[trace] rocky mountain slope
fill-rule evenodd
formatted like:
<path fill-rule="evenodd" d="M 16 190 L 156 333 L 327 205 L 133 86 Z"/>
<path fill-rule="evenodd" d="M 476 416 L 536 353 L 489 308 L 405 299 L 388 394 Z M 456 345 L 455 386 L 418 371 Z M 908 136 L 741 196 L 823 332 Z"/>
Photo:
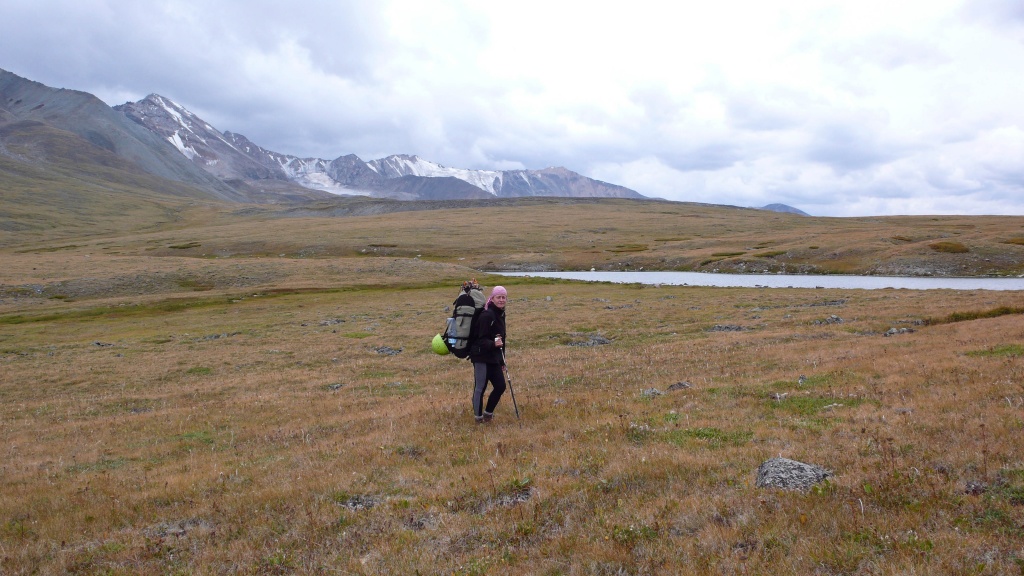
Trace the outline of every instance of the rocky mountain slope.
<path fill-rule="evenodd" d="M 335 194 L 356 195 L 407 200 L 438 199 L 471 199 L 501 197 L 545 196 L 643 198 L 636 192 L 624 187 L 588 178 L 564 168 L 549 168 L 541 170 L 492 171 L 451 168 L 411 155 L 394 155 L 366 162 L 354 155 L 344 155 L 332 160 L 316 158 L 301 158 L 268 150 L 252 142 L 241 134 L 221 132 L 182 106 L 163 96 L 152 94 L 137 102 L 129 102 L 113 108 L 175 146 L 183 156 L 221 180 L 246 182 L 251 185 L 271 181 L 290 182 L 306 188 Z"/>
<path fill-rule="evenodd" d="M 217 199 L 232 201 L 247 201 L 246 196 L 184 158 L 152 131 L 144 128 L 108 106 L 93 95 L 79 91 L 51 88 L 0 69 L 0 154 L 13 162 L 37 168 L 46 164 L 59 164 L 64 171 L 75 164 L 84 177 L 95 173 L 93 165 L 97 164 L 129 174 L 147 174 L 200 189 Z"/>

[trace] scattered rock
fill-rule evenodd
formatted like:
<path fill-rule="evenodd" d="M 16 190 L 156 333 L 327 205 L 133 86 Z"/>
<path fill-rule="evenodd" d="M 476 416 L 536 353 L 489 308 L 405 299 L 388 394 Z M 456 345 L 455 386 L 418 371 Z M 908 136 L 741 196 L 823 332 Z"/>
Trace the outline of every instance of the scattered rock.
<path fill-rule="evenodd" d="M 841 317 L 833 314 L 823 320 L 815 320 L 814 323 L 816 325 L 820 325 L 841 324 L 845 322 Z"/>
<path fill-rule="evenodd" d="M 809 304 L 805 306 L 817 307 L 842 306 L 847 303 L 847 299 L 838 299 L 836 300 L 831 300 L 814 303 Z"/>
<path fill-rule="evenodd" d="M 894 409 L 896 413 L 902 415 L 909 415 L 913 413 L 913 409 L 904 407 Z"/>
<path fill-rule="evenodd" d="M 115 345 L 111 343 L 100 342 L 102 341 L 98 341 L 94 342 L 94 345 L 100 347 L 111 347 Z"/>
<path fill-rule="evenodd" d="M 342 388 L 343 387 L 343 383 L 337 382 L 336 383 L 332 383 L 325 386 L 325 388 L 329 391 L 336 391 Z"/>
<path fill-rule="evenodd" d="M 611 344 L 611 340 L 599 334 L 584 334 L 574 333 L 569 335 L 574 339 L 566 344 L 570 346 L 586 347 Z"/>
<path fill-rule="evenodd" d="M 802 375 L 800 375 L 797 382 L 799 386 L 803 386 L 806 382 L 806 376 Z"/>
<path fill-rule="evenodd" d="M 342 506 L 351 510 L 355 511 L 373 508 L 381 503 L 380 499 L 376 497 L 365 495 L 353 495 L 344 500 L 337 502 Z"/>
<path fill-rule="evenodd" d="M 494 499 L 495 506 L 508 507 L 512 506 L 529 501 L 532 495 L 532 490 L 529 488 L 525 488 L 520 490 L 516 490 L 509 494 L 503 494 Z"/>
<path fill-rule="evenodd" d="M 989 487 L 987 483 L 980 481 L 968 481 L 965 486 L 964 493 L 970 495 L 981 495 L 987 492 Z"/>
<path fill-rule="evenodd" d="M 760 488 L 777 488 L 787 490 L 798 490 L 805 491 L 829 477 L 834 476 L 833 472 L 818 466 L 804 463 L 785 458 L 777 457 L 764 462 L 757 468 L 756 486 Z"/>
<path fill-rule="evenodd" d="M 436 516 L 432 515 L 418 516 L 410 515 L 405 521 L 405 525 L 412 530 L 418 530 L 435 529 L 439 526 L 440 522 Z"/>
<path fill-rule="evenodd" d="M 233 332 L 229 333 L 215 334 L 204 336 L 200 340 L 206 341 L 215 340 L 219 339 L 232 337 L 240 334 L 240 332 Z"/>
<path fill-rule="evenodd" d="M 145 532 L 150 537 L 162 538 L 173 537 L 180 538 L 195 534 L 200 535 L 214 533 L 214 526 L 209 522 L 200 518 L 190 518 L 185 520 L 176 522 L 161 522 L 146 529 Z"/>
<path fill-rule="evenodd" d="M 911 328 L 902 327 L 904 328 L 891 328 L 882 335 L 888 337 L 895 335 L 902 334 L 912 333 L 916 331 Z"/>
<path fill-rule="evenodd" d="M 320 326 L 332 326 L 340 324 L 346 321 L 342 319 L 334 318 L 332 319 L 328 319 L 324 320 L 319 323 Z"/>
<path fill-rule="evenodd" d="M 664 393 L 656 388 L 649 388 L 641 392 L 641 396 L 647 398 L 651 398 L 663 395 Z"/>
<path fill-rule="evenodd" d="M 402 352 L 402 348 L 396 349 L 392 348 L 388 346 L 382 346 L 380 347 L 375 347 L 374 351 L 381 355 L 392 356 L 396 355 Z"/>
<path fill-rule="evenodd" d="M 692 388 L 692 384 L 686 381 L 682 381 L 671 385 L 666 389 L 669 391 L 674 391 L 679 390 L 688 389 Z"/>
<path fill-rule="evenodd" d="M 745 327 L 737 325 L 720 325 L 716 324 L 711 328 L 707 330 L 710 332 L 737 332 L 747 330 Z"/>
<path fill-rule="evenodd" d="M 654 432 L 653 428 L 646 423 L 642 423 L 630 422 L 629 426 L 629 430 L 632 432 L 644 434 Z"/>

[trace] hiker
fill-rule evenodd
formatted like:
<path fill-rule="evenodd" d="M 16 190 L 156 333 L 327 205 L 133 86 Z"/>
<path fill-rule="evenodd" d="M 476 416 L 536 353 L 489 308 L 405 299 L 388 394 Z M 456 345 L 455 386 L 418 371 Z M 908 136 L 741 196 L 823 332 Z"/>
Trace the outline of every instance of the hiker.
<path fill-rule="evenodd" d="M 504 364 L 503 353 L 506 335 L 505 316 L 505 309 L 507 301 L 507 290 L 503 287 L 495 285 L 476 321 L 474 333 L 476 337 L 472 344 L 469 357 L 474 367 L 474 380 L 473 405 L 474 415 L 477 423 L 486 423 L 492 420 L 494 411 L 507 386 L 502 369 Z M 493 388 L 484 406 L 483 397 L 489 380 Z"/>

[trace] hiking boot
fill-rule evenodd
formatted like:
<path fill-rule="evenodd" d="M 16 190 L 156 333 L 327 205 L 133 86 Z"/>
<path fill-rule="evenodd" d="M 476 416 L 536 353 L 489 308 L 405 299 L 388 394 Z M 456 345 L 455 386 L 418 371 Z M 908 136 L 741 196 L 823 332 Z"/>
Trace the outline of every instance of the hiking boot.
<path fill-rule="evenodd" d="M 489 413 L 485 412 L 484 413 L 482 417 L 482 421 L 485 423 L 491 422 L 493 418 L 493 413 Z"/>
<path fill-rule="evenodd" d="M 484 416 L 475 416 L 475 422 L 478 424 L 482 424 L 486 421 Z"/>

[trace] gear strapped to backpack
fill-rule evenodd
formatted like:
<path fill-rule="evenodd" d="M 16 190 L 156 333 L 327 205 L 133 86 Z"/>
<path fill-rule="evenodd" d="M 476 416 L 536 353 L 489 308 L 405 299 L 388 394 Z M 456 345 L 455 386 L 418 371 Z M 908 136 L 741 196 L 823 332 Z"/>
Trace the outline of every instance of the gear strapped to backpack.
<path fill-rule="evenodd" d="M 452 354 L 459 358 L 465 358 L 469 356 L 473 329 L 476 318 L 483 309 L 487 299 L 476 279 L 463 283 L 460 294 L 453 303 L 453 314 L 446 320 L 447 324 L 443 337 L 445 345 Z"/>

